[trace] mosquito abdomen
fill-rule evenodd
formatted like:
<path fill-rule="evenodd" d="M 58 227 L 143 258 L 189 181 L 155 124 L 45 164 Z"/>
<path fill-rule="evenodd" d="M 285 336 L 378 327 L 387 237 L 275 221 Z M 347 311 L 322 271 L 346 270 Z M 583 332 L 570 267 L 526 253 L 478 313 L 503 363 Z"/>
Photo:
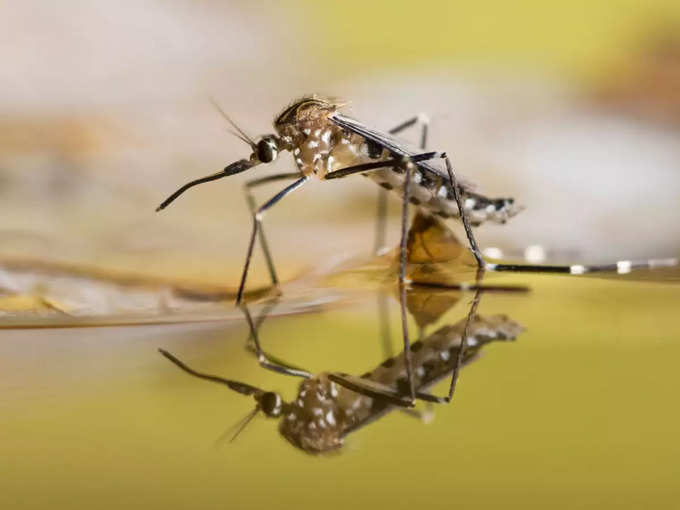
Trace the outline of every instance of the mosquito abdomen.
<path fill-rule="evenodd" d="M 417 168 L 413 173 L 410 189 L 410 202 L 429 213 L 445 218 L 460 218 L 460 212 L 450 185 L 438 176 L 431 176 Z M 512 198 L 490 198 L 483 195 L 464 190 L 462 190 L 463 203 L 472 224 L 476 226 L 488 221 L 502 224 L 520 211 L 522 207 L 517 206 Z M 404 173 L 390 168 L 369 172 L 364 175 L 382 187 L 391 191 L 403 198 L 404 180 Z"/>

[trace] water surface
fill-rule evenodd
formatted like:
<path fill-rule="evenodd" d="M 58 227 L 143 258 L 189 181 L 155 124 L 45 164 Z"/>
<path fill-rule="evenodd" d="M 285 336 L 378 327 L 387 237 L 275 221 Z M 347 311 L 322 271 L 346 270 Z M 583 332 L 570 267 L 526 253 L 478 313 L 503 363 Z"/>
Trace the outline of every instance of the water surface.
<path fill-rule="evenodd" d="M 3 374 L 0 391 L 0 456 L 5 460 L 0 485 L 0 501 L 4 508 L 42 508 L 62 505 L 71 508 L 239 508 L 377 505 L 404 507 L 419 504 L 437 507 L 508 507 L 599 508 L 634 507 L 677 508 L 680 447 L 676 438 L 680 418 L 675 401 L 680 353 L 680 326 L 676 318 L 680 288 L 674 283 L 536 275 L 501 275 L 493 283 L 529 285 L 529 293 L 484 293 L 478 310 L 481 316 L 504 314 L 527 328 L 515 341 L 489 344 L 478 360 L 463 369 L 453 404 L 436 406 L 431 424 L 402 412 L 393 412 L 347 437 L 344 445 L 332 455 L 308 455 L 280 437 L 276 420 L 257 417 L 234 442 L 215 448 L 215 439 L 252 409 L 252 400 L 222 387 L 186 376 L 156 352 L 162 346 L 196 368 L 279 392 L 289 401 L 295 397 L 299 380 L 263 370 L 245 346 L 249 331 L 243 318 L 203 323 L 122 327 L 10 330 L 0 333 L 0 356 Z M 269 317 L 260 330 L 261 342 L 271 354 L 314 372 L 339 371 L 360 375 L 385 360 L 374 292 L 367 291 L 317 312 Z M 427 327 L 426 333 L 465 317 L 472 293 L 453 297 L 453 307 Z M 388 296 L 393 352 L 400 352 L 398 301 Z M 432 391 L 443 395 L 449 382 L 442 382 Z"/>

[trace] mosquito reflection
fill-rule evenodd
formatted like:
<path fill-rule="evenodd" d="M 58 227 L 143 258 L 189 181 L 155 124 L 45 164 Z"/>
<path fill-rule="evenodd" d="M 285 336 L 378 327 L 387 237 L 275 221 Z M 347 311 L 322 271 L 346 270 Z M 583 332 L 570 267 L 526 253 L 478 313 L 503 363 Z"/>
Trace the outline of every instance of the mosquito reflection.
<path fill-rule="evenodd" d="M 340 449 L 347 436 L 394 410 L 423 418 L 430 414 L 433 403 L 449 403 L 453 398 L 461 369 L 479 356 L 489 343 L 514 340 L 525 328 L 504 315 L 483 316 L 477 313 L 483 293 L 492 292 L 525 291 L 527 287 L 510 287 L 485 285 L 477 274 L 473 285 L 458 281 L 460 277 L 469 277 L 470 256 L 450 230 L 432 216 L 416 215 L 408 234 L 407 253 L 409 288 L 402 285 L 391 287 L 400 305 L 402 328 L 407 331 L 408 316 L 412 317 L 419 329 L 416 342 L 406 342 L 401 354 L 393 355 L 389 313 L 390 292 L 381 287 L 378 298 L 378 319 L 385 360 L 380 365 L 361 375 L 327 371 L 316 374 L 283 361 L 268 353 L 262 348 L 259 332 L 261 326 L 276 305 L 276 301 L 267 302 L 255 319 L 245 304 L 241 307 L 250 330 L 248 345 L 262 367 L 280 374 L 302 378 L 296 397 L 288 402 L 277 392 L 267 391 L 248 384 L 196 371 L 165 350 L 160 352 L 181 369 L 193 376 L 225 385 L 234 391 L 255 399 L 255 408 L 223 436 L 235 438 L 257 414 L 279 419 L 279 431 L 290 443 L 309 453 L 320 453 Z M 437 322 L 460 301 L 470 300 L 466 315 L 456 322 L 442 326 L 428 335 L 426 330 Z M 448 392 L 440 396 L 430 393 L 431 388 L 449 376 Z M 417 400 L 426 402 L 426 413 L 412 408 Z"/>
<path fill-rule="evenodd" d="M 470 297 L 470 293 L 451 291 L 444 292 L 434 289 L 419 289 L 415 292 L 397 295 L 422 328 L 420 339 L 412 343 L 409 353 L 402 352 L 394 356 L 388 355 L 382 363 L 360 376 L 331 371 L 314 374 L 286 363 L 265 352 L 260 345 L 259 330 L 269 310 L 265 308 L 260 316 L 254 319 L 247 308 L 243 307 L 250 329 L 253 351 L 264 368 L 284 374 L 302 378 L 296 397 L 287 402 L 279 392 L 268 391 L 245 383 L 203 373 L 189 367 L 166 350 L 161 353 L 190 375 L 228 386 L 233 391 L 255 398 L 255 407 L 235 428 L 234 438 L 257 413 L 279 420 L 279 433 L 295 447 L 309 453 L 321 453 L 339 450 L 349 435 L 393 411 L 400 411 L 425 420 L 429 413 L 411 408 L 407 364 L 411 362 L 413 382 L 417 399 L 431 404 L 451 401 L 455 387 L 455 377 L 450 395 L 435 396 L 430 389 L 476 359 L 489 344 L 514 340 L 525 328 L 505 315 L 479 315 L 477 309 L 485 289 L 480 287 L 475 290 L 467 315 L 456 322 L 442 326 L 429 334 L 424 333 L 426 326 L 462 298 Z"/>

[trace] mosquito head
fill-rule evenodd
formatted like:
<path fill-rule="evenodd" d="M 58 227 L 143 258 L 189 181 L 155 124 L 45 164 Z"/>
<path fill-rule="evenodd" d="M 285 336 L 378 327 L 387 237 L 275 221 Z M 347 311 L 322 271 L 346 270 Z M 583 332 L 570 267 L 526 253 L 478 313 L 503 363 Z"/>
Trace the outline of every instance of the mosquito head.
<path fill-rule="evenodd" d="M 284 408 L 285 403 L 284 402 L 279 394 L 275 392 L 265 392 L 256 396 L 259 406 L 266 416 L 275 418 L 280 416 Z"/>
<path fill-rule="evenodd" d="M 219 443 L 226 437 L 227 437 L 235 430 L 229 441 L 233 441 L 245 428 L 256 415 L 261 411 L 268 417 L 277 418 L 288 409 L 288 404 L 286 404 L 278 393 L 264 390 L 248 384 L 214 375 L 199 372 L 191 368 L 176 357 L 163 349 L 159 349 L 160 353 L 183 371 L 195 377 L 227 386 L 232 390 L 243 395 L 252 396 L 256 403 L 255 408 L 234 426 L 229 428 L 217 441 Z"/>
<path fill-rule="evenodd" d="M 261 137 L 261 138 L 254 147 L 254 151 L 251 157 L 251 161 L 255 160 L 262 163 L 269 163 L 275 160 L 280 152 L 279 143 L 279 138 L 271 134 Z"/>
<path fill-rule="evenodd" d="M 261 163 L 268 163 L 273 162 L 281 151 L 290 147 L 290 143 L 283 139 L 273 134 L 265 135 L 261 137 L 257 141 L 252 138 L 231 119 L 220 107 L 214 100 L 211 100 L 214 106 L 230 125 L 232 129 L 228 131 L 247 144 L 251 148 L 252 152 L 249 159 L 242 159 L 227 166 L 220 172 L 191 181 L 181 187 L 171 195 L 157 207 L 156 212 L 164 209 L 188 189 L 200 184 L 231 176 L 248 170 Z"/>

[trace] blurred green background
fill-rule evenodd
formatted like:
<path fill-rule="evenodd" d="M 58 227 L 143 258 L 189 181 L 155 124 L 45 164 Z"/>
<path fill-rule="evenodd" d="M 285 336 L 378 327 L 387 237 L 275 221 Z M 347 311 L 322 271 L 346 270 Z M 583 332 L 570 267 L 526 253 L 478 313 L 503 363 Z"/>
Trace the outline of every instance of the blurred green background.
<path fill-rule="evenodd" d="M 333 3 L 299 2 L 301 16 L 309 25 L 309 32 L 316 44 L 311 45 L 312 52 L 322 58 L 331 58 L 339 64 L 341 72 L 350 68 L 356 72 L 389 68 L 417 70 L 433 66 L 451 65 L 473 67 L 493 65 L 537 72 L 557 73 L 569 79 L 581 81 L 607 79 L 606 72 L 619 61 L 629 58 L 657 36 L 673 35 L 680 17 L 680 9 L 675 1 L 636 2 L 632 0 L 555 2 L 526 1 L 516 2 L 465 2 L 425 1 L 416 6 L 405 0 L 391 2 L 354 2 Z"/>

